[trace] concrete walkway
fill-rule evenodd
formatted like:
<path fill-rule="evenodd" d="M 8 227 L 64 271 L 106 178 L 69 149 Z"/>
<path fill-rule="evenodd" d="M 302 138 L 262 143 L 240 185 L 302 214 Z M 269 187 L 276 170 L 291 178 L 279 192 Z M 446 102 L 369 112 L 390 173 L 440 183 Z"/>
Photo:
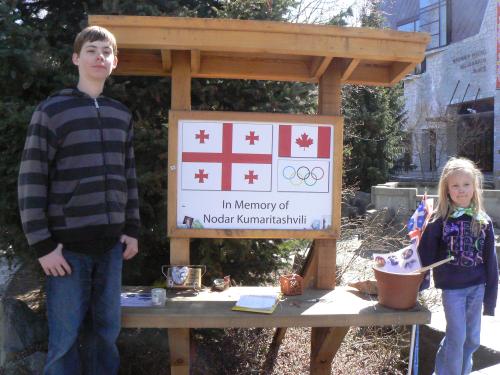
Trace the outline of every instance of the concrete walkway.
<path fill-rule="evenodd" d="M 499 364 L 487 368 L 472 372 L 471 375 L 496 375 L 500 374 L 500 364 Z"/>
<path fill-rule="evenodd" d="M 495 351 L 500 353 L 500 341 L 499 337 L 500 333 L 500 293 L 497 302 L 497 306 L 494 317 L 488 316 L 482 316 L 481 339 L 481 345 Z M 444 332 L 446 327 L 446 322 L 443 309 L 439 309 L 438 311 L 432 313 L 432 319 L 429 327 L 439 331 Z"/>

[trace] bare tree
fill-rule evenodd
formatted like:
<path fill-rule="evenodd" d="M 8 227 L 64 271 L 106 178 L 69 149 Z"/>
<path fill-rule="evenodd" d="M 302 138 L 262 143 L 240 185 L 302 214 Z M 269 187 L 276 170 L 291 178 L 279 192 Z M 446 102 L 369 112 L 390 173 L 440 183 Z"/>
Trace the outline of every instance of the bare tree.
<path fill-rule="evenodd" d="M 352 24 L 358 24 L 358 22 L 352 15 L 352 13 L 344 13 L 351 7 L 355 7 L 361 0 L 355 0 L 340 2 L 337 0 L 300 0 L 292 11 L 290 21 L 300 23 L 321 24 L 325 24 L 329 23 L 339 15 L 344 14 L 353 18 L 347 23 Z"/>

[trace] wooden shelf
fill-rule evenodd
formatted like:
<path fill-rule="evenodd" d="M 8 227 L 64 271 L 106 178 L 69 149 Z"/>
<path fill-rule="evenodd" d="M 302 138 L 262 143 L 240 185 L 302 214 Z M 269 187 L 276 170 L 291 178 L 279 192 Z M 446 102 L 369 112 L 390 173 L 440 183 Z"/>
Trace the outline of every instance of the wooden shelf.
<path fill-rule="evenodd" d="M 165 307 L 122 307 L 122 326 L 130 328 L 222 328 L 239 327 L 243 328 L 258 327 L 332 327 L 401 325 L 422 324 L 430 323 L 431 313 L 418 304 L 414 309 L 404 311 L 391 309 L 381 306 L 374 296 L 368 297 L 349 287 L 338 287 L 332 291 L 309 289 L 299 296 L 284 297 L 273 314 L 263 314 L 232 311 L 231 309 L 241 294 L 263 294 L 279 288 L 269 287 L 232 287 L 222 292 L 202 291 L 196 295 L 169 294 Z M 144 291 L 145 289 L 135 288 L 134 291 Z"/>

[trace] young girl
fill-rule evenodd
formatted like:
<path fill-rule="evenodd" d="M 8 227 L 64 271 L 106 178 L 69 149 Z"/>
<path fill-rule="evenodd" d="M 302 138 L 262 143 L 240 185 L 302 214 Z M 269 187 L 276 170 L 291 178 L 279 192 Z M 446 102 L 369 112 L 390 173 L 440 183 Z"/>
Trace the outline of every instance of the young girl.
<path fill-rule="evenodd" d="M 472 355 L 480 345 L 481 310 L 484 303 L 483 314 L 493 316 L 496 305 L 498 282 L 498 269 L 492 221 L 484 211 L 482 196 L 482 174 L 470 160 L 463 158 L 452 158 L 446 164 L 441 175 L 438 188 L 439 200 L 437 209 L 422 236 L 418 249 L 423 267 L 449 257 L 454 258 L 450 262 L 433 269 L 434 285 L 442 290 L 442 300 L 447 323 L 446 332 L 436 355 L 435 375 L 459 375 L 470 374 L 472 367 Z"/>

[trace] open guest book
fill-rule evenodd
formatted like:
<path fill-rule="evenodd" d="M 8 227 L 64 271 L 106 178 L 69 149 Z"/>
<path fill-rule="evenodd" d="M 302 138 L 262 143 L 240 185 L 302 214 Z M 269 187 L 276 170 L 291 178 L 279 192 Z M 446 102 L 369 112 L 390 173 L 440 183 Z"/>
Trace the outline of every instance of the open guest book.
<path fill-rule="evenodd" d="M 239 299 L 233 307 L 232 310 L 241 311 L 271 314 L 275 309 L 280 300 L 281 293 L 277 292 L 272 294 L 254 295 L 241 295 Z"/>

